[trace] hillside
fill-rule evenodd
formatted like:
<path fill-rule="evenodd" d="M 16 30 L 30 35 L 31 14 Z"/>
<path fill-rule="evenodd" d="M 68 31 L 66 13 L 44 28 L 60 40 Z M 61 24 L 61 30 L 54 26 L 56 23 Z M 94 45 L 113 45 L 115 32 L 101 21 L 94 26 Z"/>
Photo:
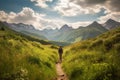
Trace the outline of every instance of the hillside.
<path fill-rule="evenodd" d="M 47 43 L 48 42 L 38 40 L 30 37 L 28 36 L 23 35 L 10 29 L 2 23 L 0 21 L 0 80 L 53 80 L 56 76 L 55 63 L 57 59 L 56 54 L 57 56 L 57 46 L 52 45 Z"/>
<path fill-rule="evenodd" d="M 116 28 L 118 29 L 114 29 L 95 38 L 79 42 L 71 45 L 72 46 L 67 46 L 65 51 L 63 63 L 62 65 L 63 65 L 64 70 L 67 74 L 70 80 L 119 80 L 120 78 L 120 53 L 119 55 L 120 49 L 120 28 Z"/>

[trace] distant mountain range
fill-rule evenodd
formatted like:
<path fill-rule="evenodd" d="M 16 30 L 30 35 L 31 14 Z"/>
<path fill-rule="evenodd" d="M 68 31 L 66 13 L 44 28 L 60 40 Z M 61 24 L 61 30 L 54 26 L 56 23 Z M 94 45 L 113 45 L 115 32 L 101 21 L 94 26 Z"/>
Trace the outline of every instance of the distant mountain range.
<path fill-rule="evenodd" d="M 115 20 L 110 19 L 103 24 L 99 24 L 99 23 L 95 21 L 89 25 L 85 27 L 80 27 L 76 29 L 74 29 L 66 24 L 64 25 L 59 29 L 52 29 L 36 30 L 34 27 L 34 26 L 21 23 L 17 24 L 13 23 L 8 23 L 4 22 L 4 24 L 8 25 L 10 28 L 14 30 L 30 36 L 40 39 L 44 40 L 48 40 L 60 42 L 76 42 L 81 40 L 90 39 L 88 38 L 93 38 L 109 30 L 120 26 L 120 22 L 115 21 Z"/>
<path fill-rule="evenodd" d="M 4 22 L 5 25 L 10 26 L 8 27 L 18 32 L 20 32 L 27 35 L 32 37 L 35 38 L 43 40 L 47 40 L 46 36 L 45 38 L 44 35 L 41 35 L 39 30 L 35 29 L 34 26 L 21 23 L 16 24 L 14 23 L 10 23 Z"/>

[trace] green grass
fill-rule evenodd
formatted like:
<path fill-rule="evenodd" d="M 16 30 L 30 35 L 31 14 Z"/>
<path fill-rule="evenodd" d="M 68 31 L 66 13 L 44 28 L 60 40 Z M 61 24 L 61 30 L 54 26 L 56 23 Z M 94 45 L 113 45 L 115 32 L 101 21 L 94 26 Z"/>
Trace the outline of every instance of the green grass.
<path fill-rule="evenodd" d="M 6 26 L 0 22 L 0 80 L 54 80 L 56 77 L 55 62 L 56 62 L 58 58 L 57 53 L 58 46 L 54 45 L 51 44 L 51 42 L 37 39 L 19 33 L 11 30 Z M 64 70 L 67 74 L 69 79 L 72 80 L 119 80 L 120 78 L 120 53 L 119 55 L 120 49 L 120 28 L 118 28 L 103 34 L 93 39 L 85 40 L 65 47 L 65 48 L 63 56 L 63 61 L 62 66 Z M 55 42 L 59 45 L 61 43 Z"/>
<path fill-rule="evenodd" d="M 53 48 L 51 44 L 45 41 L 37 41 L 36 39 L 32 39 L 32 38 L 28 36 L 22 35 L 21 34 L 11 30 L 4 25 L 5 24 L 0 23 L 0 80 L 53 80 L 56 76 L 55 63 L 57 59 L 57 52 L 56 47 Z M 2 29 L 3 28 L 5 29 Z"/>
<path fill-rule="evenodd" d="M 118 28 L 103 34 L 93 39 L 91 39 L 79 42 L 70 46 L 67 46 L 65 51 L 67 52 L 63 55 L 64 59 L 62 64 L 63 66 L 64 71 L 66 72 L 70 80 L 119 80 L 120 78 L 120 53 L 119 55 L 120 49 L 120 28 Z"/>

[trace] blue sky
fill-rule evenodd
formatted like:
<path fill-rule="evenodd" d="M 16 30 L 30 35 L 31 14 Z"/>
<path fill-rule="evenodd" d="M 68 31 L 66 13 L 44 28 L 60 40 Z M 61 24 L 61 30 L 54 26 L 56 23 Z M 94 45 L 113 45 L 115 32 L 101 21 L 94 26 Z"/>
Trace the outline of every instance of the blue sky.
<path fill-rule="evenodd" d="M 6 21 L 10 23 L 20 23 L 31 24 L 35 26 L 35 27 L 39 29 L 49 28 L 60 28 L 62 25 L 67 24 L 75 28 L 79 27 L 80 26 L 85 26 L 89 24 L 94 21 L 97 21 L 101 23 L 105 22 L 107 19 L 112 18 L 118 21 L 119 21 L 120 17 L 120 13 L 119 6 L 120 1 L 118 0 L 109 0 L 109 3 L 108 0 L 71 0 L 0 0 L 0 21 Z M 114 10 L 113 8 L 114 6 Z"/>

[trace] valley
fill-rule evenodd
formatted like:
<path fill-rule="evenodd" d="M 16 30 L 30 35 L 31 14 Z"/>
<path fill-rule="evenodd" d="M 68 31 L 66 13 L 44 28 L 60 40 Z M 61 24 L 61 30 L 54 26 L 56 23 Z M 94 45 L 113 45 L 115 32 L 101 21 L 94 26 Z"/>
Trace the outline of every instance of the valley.
<path fill-rule="evenodd" d="M 54 29 L 47 29 L 39 30 L 35 29 L 35 27 L 34 26 L 21 23 L 17 24 L 13 23 L 8 23 L 4 22 L 4 24 L 8 26 L 12 29 L 18 32 L 20 32 L 26 35 L 31 36 L 34 38 L 40 39 L 43 40 L 53 41 L 58 42 L 62 42 L 67 44 L 70 43 L 78 42 L 79 41 L 88 39 L 93 38 L 101 34 L 110 30 L 118 27 L 119 25 L 120 27 L 120 22 L 115 21 L 115 20 L 110 19 L 108 20 L 103 24 L 99 24 L 99 23 L 95 21 L 87 26 L 82 26 L 84 27 L 80 26 L 79 28 L 75 29 L 70 26 L 66 24 L 64 25 L 59 29 L 58 28 Z"/>
<path fill-rule="evenodd" d="M 69 80 L 119 80 L 120 78 L 120 57 L 120 53 L 119 55 L 120 49 L 120 28 L 118 22 L 114 21 L 110 19 L 106 22 L 107 28 L 105 28 L 105 24 L 100 24 L 96 21 L 85 27 L 80 27 L 76 29 L 74 29 L 66 24 L 62 27 L 59 29 L 51 29 L 37 30 L 31 25 L 17 24 L 11 24 L 3 22 L 0 22 L 0 74 L 0 80 L 57 80 L 59 75 L 59 74 L 56 72 L 60 70 L 57 68 L 63 69 L 62 73 L 64 73 L 66 77 L 67 76 Z M 58 62 L 58 50 L 59 46 L 63 46 L 64 52 L 63 57 L 63 61 L 60 65 L 58 64 L 57 66 L 56 62 Z M 110 22 L 110 25 L 115 26 L 115 28 L 111 27 L 108 30 L 109 24 Z M 112 21 L 113 25 L 111 23 Z"/>

